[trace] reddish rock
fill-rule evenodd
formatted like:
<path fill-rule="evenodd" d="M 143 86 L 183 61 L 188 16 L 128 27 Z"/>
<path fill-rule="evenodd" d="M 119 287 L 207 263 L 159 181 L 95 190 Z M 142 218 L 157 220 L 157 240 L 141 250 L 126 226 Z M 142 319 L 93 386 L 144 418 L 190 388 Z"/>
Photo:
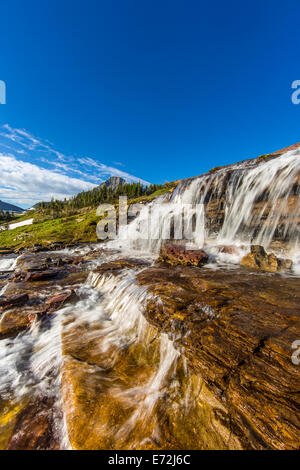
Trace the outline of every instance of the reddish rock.
<path fill-rule="evenodd" d="M 47 270 L 49 271 L 35 272 L 28 272 L 25 277 L 25 281 L 27 282 L 29 281 L 33 282 L 40 281 L 48 280 L 53 278 L 56 277 L 59 272 L 58 270 Z"/>
<path fill-rule="evenodd" d="M 47 306 L 48 305 L 53 306 L 59 304 L 59 305 L 63 304 L 67 301 L 75 301 L 79 299 L 79 298 L 73 289 L 69 291 L 67 291 L 60 293 L 59 293 L 49 299 L 45 302 Z"/>
<path fill-rule="evenodd" d="M 207 263 L 209 258 L 207 254 L 204 250 L 189 250 L 183 245 L 178 245 L 170 243 L 165 245 L 161 248 L 160 255 L 157 262 L 165 262 L 172 265 L 184 265 L 197 266 L 199 267 Z"/>
<path fill-rule="evenodd" d="M 35 313 L 32 313 L 28 315 L 28 320 L 31 326 L 34 322 L 35 322 L 38 317 L 39 316 Z"/>
<path fill-rule="evenodd" d="M 8 338 L 17 336 L 21 331 L 25 330 L 31 326 L 32 322 L 29 318 L 32 312 L 21 309 L 17 306 L 18 307 L 5 311 L 1 317 L 0 324 L 0 339 Z"/>
<path fill-rule="evenodd" d="M 236 246 L 232 245 L 224 245 L 219 247 L 220 249 L 220 253 L 233 254 L 238 254 L 239 252 L 238 248 Z"/>
<path fill-rule="evenodd" d="M 29 299 L 29 298 L 28 294 L 24 293 L 25 294 L 21 294 L 13 295 L 8 297 L 4 297 L 0 298 L 0 308 L 9 308 L 13 306 L 20 305 L 24 305 Z"/>

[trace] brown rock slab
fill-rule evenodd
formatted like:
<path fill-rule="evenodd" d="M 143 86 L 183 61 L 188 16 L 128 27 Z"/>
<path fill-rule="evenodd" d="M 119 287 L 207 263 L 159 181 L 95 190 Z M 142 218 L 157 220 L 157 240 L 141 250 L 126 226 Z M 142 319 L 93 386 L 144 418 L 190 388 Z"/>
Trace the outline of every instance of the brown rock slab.
<path fill-rule="evenodd" d="M 143 260 L 132 258 L 121 258 L 102 264 L 93 270 L 93 273 L 118 275 L 122 270 L 127 269 L 139 269 L 147 267 L 152 263 Z"/>
<path fill-rule="evenodd" d="M 19 312 L 14 310 L 10 310 L 2 315 L 0 322 L 0 339 L 16 336 L 18 333 L 30 327 L 31 323 L 28 312 Z"/>
<path fill-rule="evenodd" d="M 61 307 L 66 303 L 79 301 L 79 297 L 73 289 L 70 289 L 70 290 L 58 293 L 52 297 L 46 300 L 45 304 L 46 306 L 44 313 L 50 314 L 54 312 Z"/>
<path fill-rule="evenodd" d="M 61 304 L 65 303 L 67 301 L 75 301 L 79 299 L 79 298 L 76 293 L 72 290 L 64 292 L 61 293 L 58 293 L 46 301 L 46 305 Z"/>

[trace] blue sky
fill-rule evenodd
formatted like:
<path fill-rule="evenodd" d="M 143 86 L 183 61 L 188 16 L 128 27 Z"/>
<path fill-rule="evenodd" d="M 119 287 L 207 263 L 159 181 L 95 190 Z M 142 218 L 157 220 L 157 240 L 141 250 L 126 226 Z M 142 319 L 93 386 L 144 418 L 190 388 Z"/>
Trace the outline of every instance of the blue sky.
<path fill-rule="evenodd" d="M 276 150 L 300 141 L 300 107 L 291 102 L 291 83 L 300 78 L 299 0 L 250 0 L 180 1 L 132 0 L 46 0 L 12 0 L 1 4 L 0 53 L 0 79 L 5 81 L 7 88 L 7 104 L 0 106 L 0 199 L 27 207 L 37 200 L 68 196 L 92 187 L 112 175 L 122 175 L 133 181 L 138 180 L 161 183 L 200 174 L 211 168 Z"/>

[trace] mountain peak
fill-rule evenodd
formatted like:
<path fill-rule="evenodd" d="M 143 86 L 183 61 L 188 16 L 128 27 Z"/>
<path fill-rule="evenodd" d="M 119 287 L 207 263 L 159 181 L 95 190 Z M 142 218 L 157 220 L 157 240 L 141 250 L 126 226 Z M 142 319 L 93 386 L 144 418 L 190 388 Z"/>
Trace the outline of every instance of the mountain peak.
<path fill-rule="evenodd" d="M 124 186 L 122 185 L 126 184 L 126 180 L 120 177 L 112 176 L 109 178 L 104 182 L 100 184 L 100 187 L 102 187 L 106 186 L 107 190 L 108 189 L 116 190 L 119 186 Z"/>

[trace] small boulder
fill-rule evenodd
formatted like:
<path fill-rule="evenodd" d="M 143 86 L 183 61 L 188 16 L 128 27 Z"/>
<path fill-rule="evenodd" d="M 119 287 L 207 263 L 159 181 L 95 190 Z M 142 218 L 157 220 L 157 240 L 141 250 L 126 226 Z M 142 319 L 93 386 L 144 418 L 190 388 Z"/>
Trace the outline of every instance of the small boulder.
<path fill-rule="evenodd" d="M 65 303 L 66 301 L 70 302 L 71 301 L 76 301 L 80 299 L 74 290 L 70 290 L 58 294 L 48 299 L 45 303 L 48 305 L 54 306 L 55 305 L 61 305 Z"/>
<path fill-rule="evenodd" d="M 240 264 L 249 268 L 261 271 L 270 272 L 276 272 L 281 270 L 290 269 L 292 265 L 292 261 L 288 259 L 277 258 L 274 253 L 267 254 L 263 246 L 257 245 L 251 245 L 251 252 L 243 257 Z"/>
<path fill-rule="evenodd" d="M 74 303 L 78 301 L 79 300 L 79 296 L 77 294 L 74 289 L 70 289 L 70 290 L 59 293 L 58 293 L 52 297 L 46 300 L 45 305 L 46 305 L 45 309 L 41 312 L 41 317 L 45 314 L 50 315 L 54 313 L 60 308 L 66 304 L 64 303 Z"/>
<path fill-rule="evenodd" d="M 48 271 L 34 272 L 28 272 L 25 278 L 25 279 L 26 282 L 31 281 L 29 282 L 43 281 L 51 279 L 55 277 L 56 277 L 59 272 L 60 271 L 54 270 L 46 270 Z"/>
<path fill-rule="evenodd" d="M 178 245 L 170 243 L 165 245 L 161 248 L 160 255 L 157 262 L 165 262 L 172 265 L 180 265 L 195 266 L 199 267 L 204 265 L 208 263 L 209 258 L 207 254 L 204 250 L 189 250 L 183 245 Z"/>

